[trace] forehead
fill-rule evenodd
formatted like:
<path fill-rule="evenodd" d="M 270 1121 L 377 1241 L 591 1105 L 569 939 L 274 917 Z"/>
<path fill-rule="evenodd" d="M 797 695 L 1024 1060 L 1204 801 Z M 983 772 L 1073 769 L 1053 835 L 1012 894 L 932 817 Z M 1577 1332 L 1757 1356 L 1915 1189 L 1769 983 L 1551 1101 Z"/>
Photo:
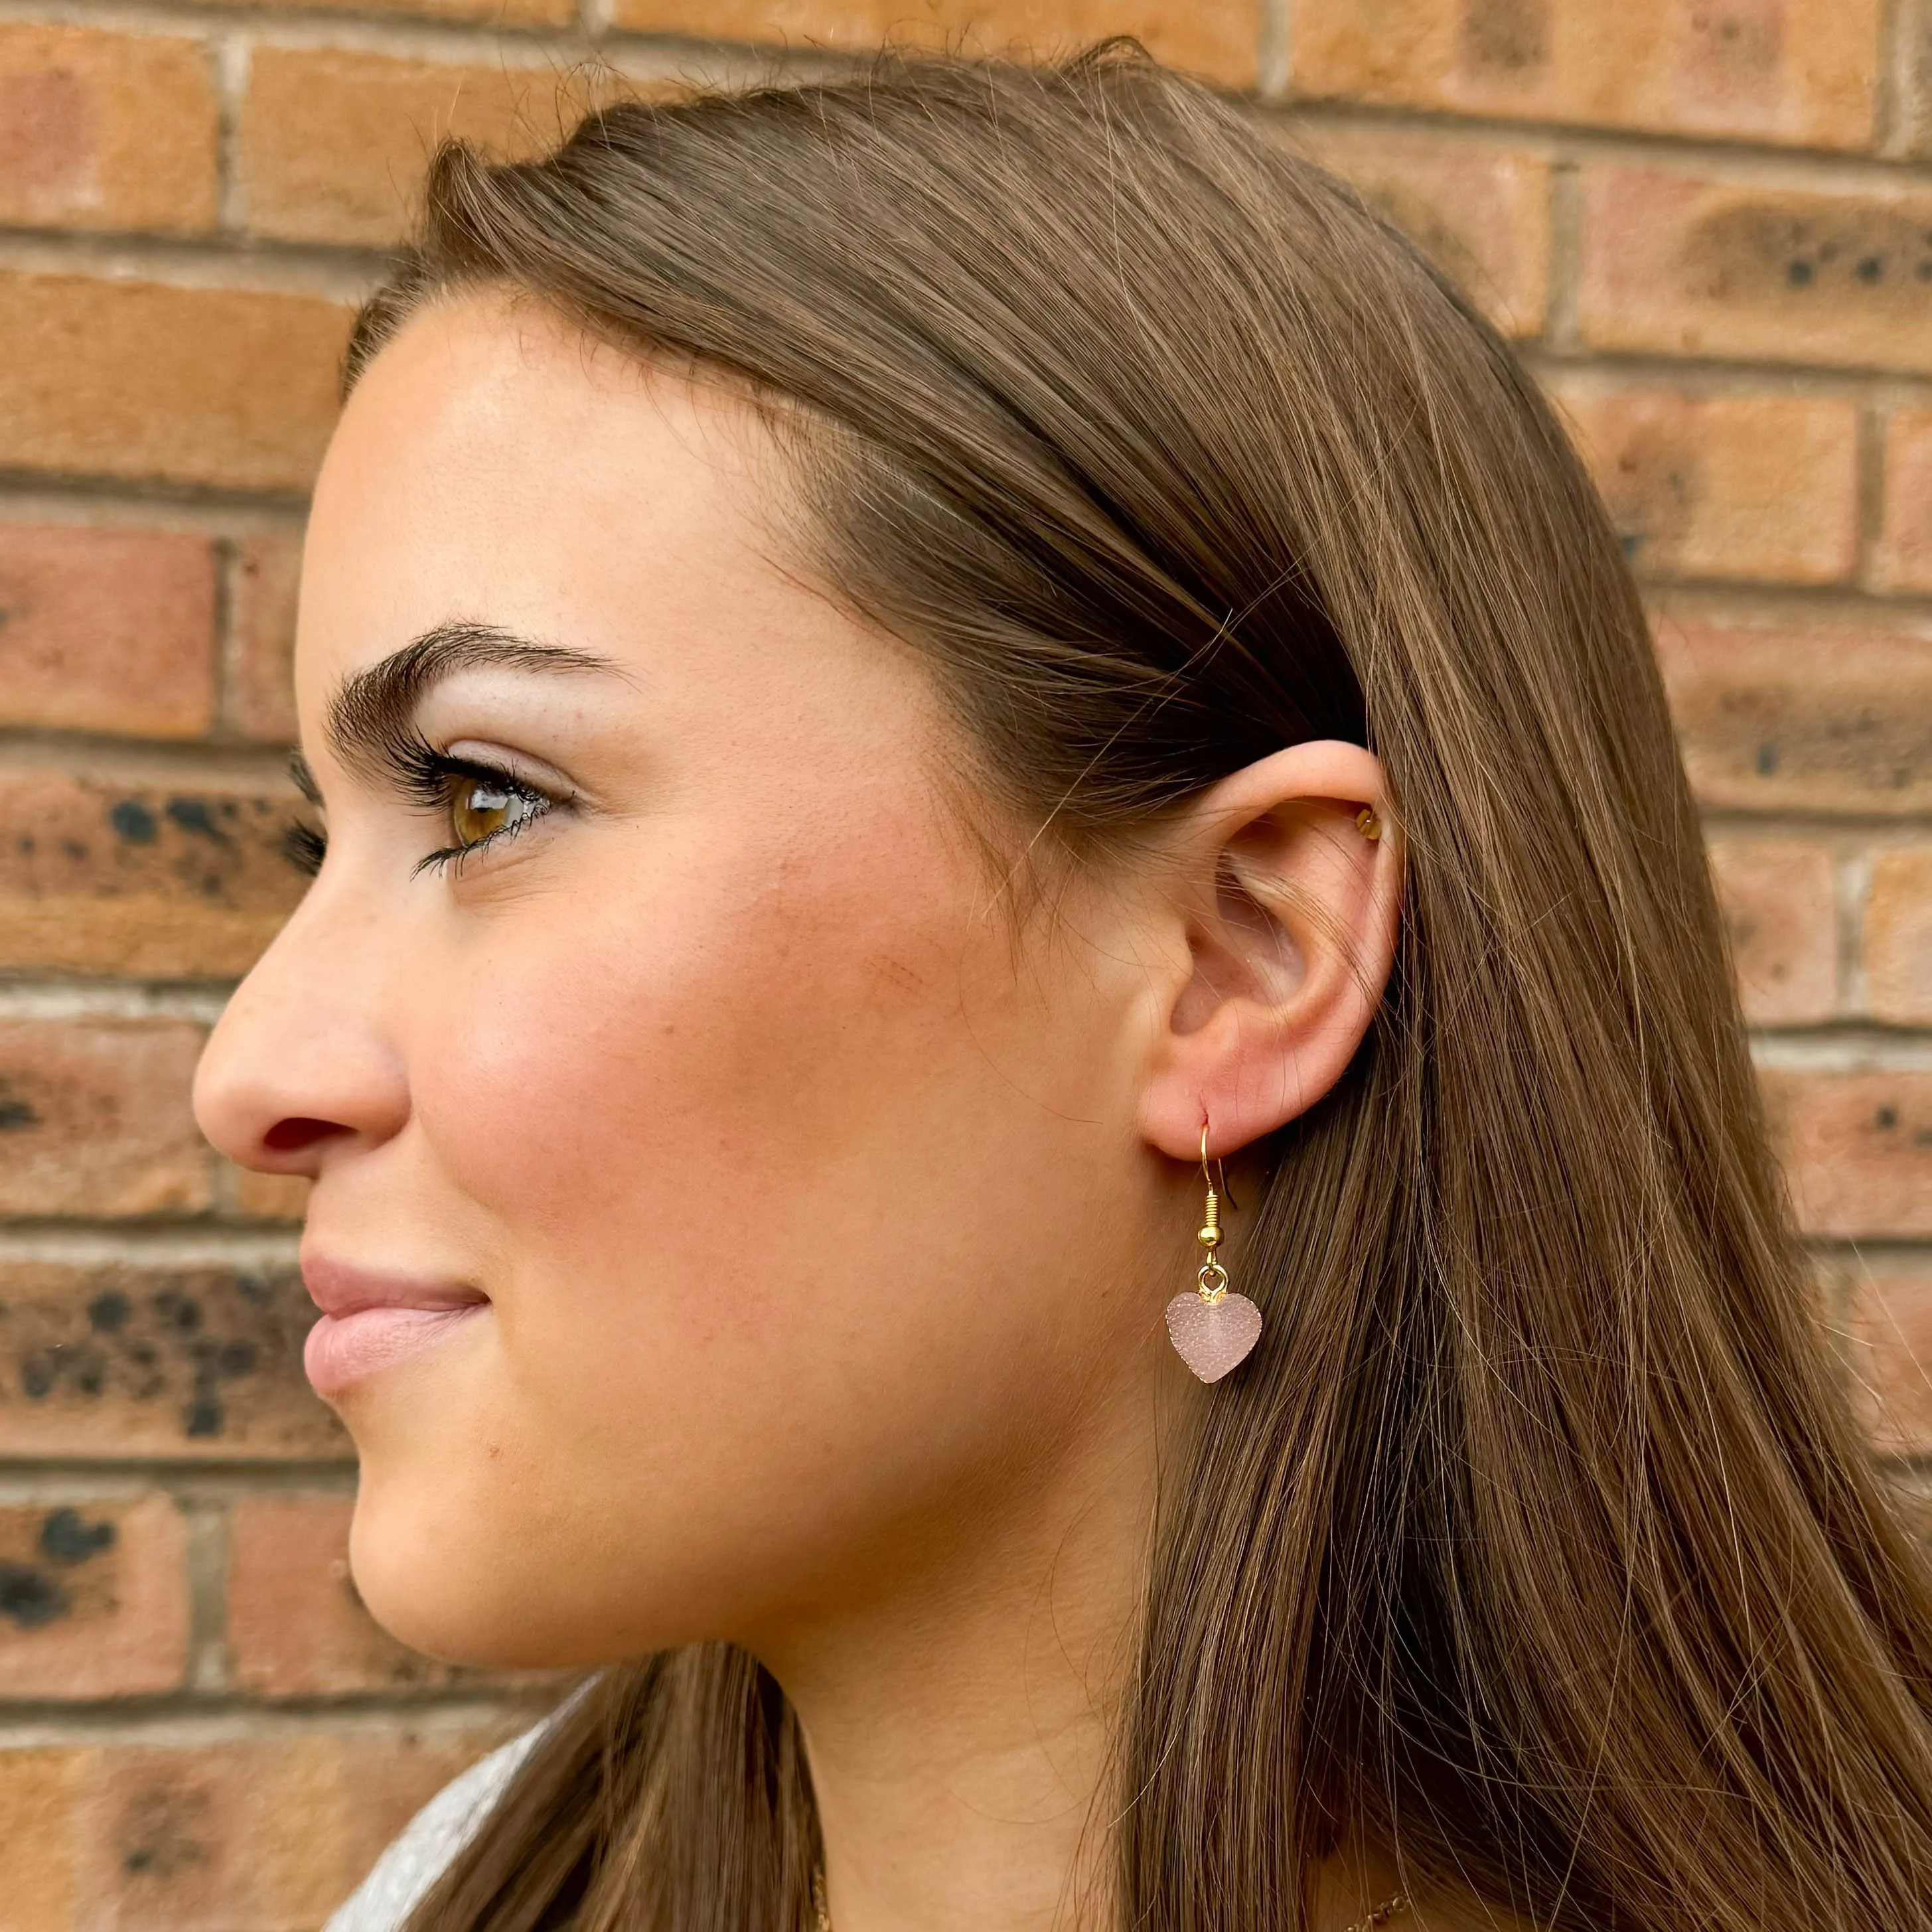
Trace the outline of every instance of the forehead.
<path fill-rule="evenodd" d="M 453 621 L 481 622 L 619 658 L 635 654 L 643 639 L 714 622 L 726 604 L 740 632 L 795 617 L 798 586 L 770 561 L 770 533 L 760 510 L 778 476 L 754 418 L 736 399 L 595 344 L 542 310 L 487 298 L 440 302 L 414 316 L 374 359 L 350 399 L 319 478 L 310 523 L 298 634 L 298 676 L 304 703 L 424 632 Z"/>

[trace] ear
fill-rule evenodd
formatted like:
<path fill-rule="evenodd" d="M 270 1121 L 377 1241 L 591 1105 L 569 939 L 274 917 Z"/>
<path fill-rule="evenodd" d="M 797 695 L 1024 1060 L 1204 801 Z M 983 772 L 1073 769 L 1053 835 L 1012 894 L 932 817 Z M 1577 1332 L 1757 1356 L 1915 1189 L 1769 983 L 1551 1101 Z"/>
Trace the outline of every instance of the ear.
<path fill-rule="evenodd" d="M 1364 747 L 1316 740 L 1273 754 L 1215 784 L 1191 807 L 1168 852 L 1174 867 L 1159 908 L 1174 943 L 1158 950 L 1173 964 L 1158 994 L 1164 1012 L 1142 1085 L 1140 1129 L 1148 1143 L 1177 1160 L 1197 1160 L 1206 1122 L 1210 1156 L 1229 1154 L 1307 1110 L 1334 1086 L 1357 1050 L 1382 998 L 1395 956 L 1403 862 L 1399 832 L 1386 810 L 1380 762 Z M 1372 838 L 1357 821 L 1364 806 L 1372 809 Z"/>

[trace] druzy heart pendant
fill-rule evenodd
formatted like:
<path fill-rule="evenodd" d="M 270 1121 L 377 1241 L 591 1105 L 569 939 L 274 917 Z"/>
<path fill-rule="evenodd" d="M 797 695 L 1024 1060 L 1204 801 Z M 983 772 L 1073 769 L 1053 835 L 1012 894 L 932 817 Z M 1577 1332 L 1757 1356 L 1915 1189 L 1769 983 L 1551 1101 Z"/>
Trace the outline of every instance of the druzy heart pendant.
<path fill-rule="evenodd" d="M 1223 1238 L 1220 1222 L 1220 1202 L 1226 1190 L 1225 1174 L 1208 1169 L 1208 1125 L 1204 1119 L 1202 1136 L 1201 1165 L 1207 1186 L 1203 1223 L 1196 1236 L 1204 1255 L 1195 1292 L 1178 1294 L 1166 1306 L 1166 1320 L 1172 1345 L 1194 1374 L 1204 1383 L 1212 1384 L 1228 1373 L 1252 1351 L 1259 1337 L 1263 1322 L 1259 1310 L 1249 1298 L 1229 1292 L 1229 1276 L 1217 1253 Z"/>
<path fill-rule="evenodd" d="M 1172 1299 L 1166 1309 L 1166 1325 L 1174 1348 L 1202 1383 L 1213 1384 L 1233 1369 L 1252 1352 L 1259 1337 L 1262 1324 L 1259 1308 L 1245 1295 L 1224 1291 L 1214 1300 L 1195 1292 L 1184 1292 Z"/>

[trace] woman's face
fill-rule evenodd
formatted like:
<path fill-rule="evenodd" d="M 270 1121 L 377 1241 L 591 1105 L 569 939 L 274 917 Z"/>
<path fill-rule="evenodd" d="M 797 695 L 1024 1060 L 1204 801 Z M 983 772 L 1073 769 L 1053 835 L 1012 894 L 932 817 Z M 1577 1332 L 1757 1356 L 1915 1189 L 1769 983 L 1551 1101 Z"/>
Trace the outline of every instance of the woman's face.
<path fill-rule="evenodd" d="M 326 1317 L 309 1359 L 361 1454 L 354 1573 L 376 1616 L 421 1648 L 478 1662 L 587 1663 L 702 1636 L 750 1641 L 929 1562 L 1040 1477 L 1148 1366 L 1174 1277 L 1148 1268 L 1192 1232 L 1172 1173 L 1135 1131 L 1135 1088 L 1148 1039 L 1166 1024 L 1126 892 L 1075 884 L 1045 918 L 1018 924 L 956 805 L 961 750 L 920 662 L 820 595 L 772 536 L 780 467 L 742 406 L 586 343 L 538 314 L 476 298 L 421 314 L 379 356 L 351 399 L 319 482 L 306 554 L 296 664 L 303 748 L 326 816 L 328 856 L 302 908 L 231 1004 L 203 1064 L 197 1102 L 210 1137 L 238 1160 L 314 1178 L 303 1262 Z"/>

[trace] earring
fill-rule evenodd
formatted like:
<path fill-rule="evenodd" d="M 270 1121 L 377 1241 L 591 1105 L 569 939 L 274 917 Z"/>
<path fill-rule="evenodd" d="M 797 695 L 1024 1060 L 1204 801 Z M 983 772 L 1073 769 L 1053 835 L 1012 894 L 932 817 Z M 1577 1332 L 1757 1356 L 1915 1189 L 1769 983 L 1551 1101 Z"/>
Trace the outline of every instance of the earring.
<path fill-rule="evenodd" d="M 1372 806 L 1364 805 L 1357 813 L 1354 821 L 1358 830 L 1366 839 L 1372 842 L 1378 841 L 1382 833 L 1382 824 Z"/>
<path fill-rule="evenodd" d="M 1217 1192 L 1216 1173 L 1209 1170 L 1208 1153 L 1208 1126 L 1204 1119 L 1202 1133 L 1201 1166 L 1207 1191 L 1204 1212 L 1196 1238 L 1204 1254 L 1195 1292 L 1180 1293 L 1169 1302 L 1165 1313 L 1172 1345 L 1194 1374 L 1204 1383 L 1213 1383 L 1231 1371 L 1252 1351 L 1262 1330 L 1262 1315 L 1257 1306 L 1245 1295 L 1230 1292 L 1228 1274 L 1217 1252 L 1224 1239 L 1220 1222 L 1221 1202 L 1228 1196 L 1223 1169 Z"/>

